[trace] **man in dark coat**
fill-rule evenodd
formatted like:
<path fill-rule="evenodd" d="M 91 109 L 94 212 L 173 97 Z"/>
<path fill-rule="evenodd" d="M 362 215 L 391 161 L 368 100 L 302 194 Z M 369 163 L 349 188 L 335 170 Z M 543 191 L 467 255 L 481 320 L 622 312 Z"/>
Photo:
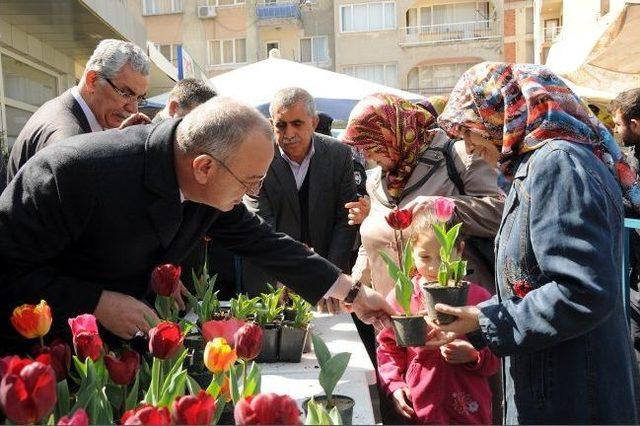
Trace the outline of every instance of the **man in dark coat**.
<path fill-rule="evenodd" d="M 206 234 L 235 253 L 251 258 L 313 304 L 323 297 L 354 298 L 353 311 L 367 320 L 387 322 L 391 310 L 380 294 L 356 284 L 329 262 L 283 234 L 277 234 L 257 216 L 247 211 L 240 202 L 245 194 L 258 192 L 274 154 L 271 127 L 257 110 L 228 98 L 214 98 L 180 119 L 171 119 L 156 125 L 144 125 L 74 137 L 42 150 L 22 168 L 0 197 L 0 315 L 8 319 L 14 306 L 46 300 L 51 306 L 54 318 L 51 335 L 68 333 L 67 319 L 83 313 L 93 313 L 106 330 L 125 340 L 150 328 L 145 317 L 156 317 L 147 303 L 150 273 L 157 264 L 178 263 Z M 0 322 L 0 349 L 10 352 L 21 340 L 7 320 Z"/>
<path fill-rule="evenodd" d="M 10 152 L 7 170 L 7 183 L 11 181 L 17 172 L 36 152 L 52 143 L 77 135 L 117 127 L 148 121 L 148 117 L 138 113 L 138 102 L 143 99 L 148 87 L 150 62 L 146 54 L 139 47 L 132 43 L 113 39 L 108 39 L 100 42 L 87 63 L 81 79 L 78 85 L 42 105 L 29 119 L 17 137 Z"/>

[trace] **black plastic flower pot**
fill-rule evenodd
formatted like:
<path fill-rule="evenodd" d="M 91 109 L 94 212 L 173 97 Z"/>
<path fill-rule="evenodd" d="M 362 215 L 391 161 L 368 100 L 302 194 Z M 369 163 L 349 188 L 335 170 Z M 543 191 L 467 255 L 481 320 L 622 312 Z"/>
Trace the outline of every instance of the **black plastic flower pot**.
<path fill-rule="evenodd" d="M 257 362 L 270 363 L 278 361 L 278 347 L 279 341 L 280 325 L 276 324 L 267 324 L 263 325 L 262 324 L 263 334 L 262 350 L 255 360 Z"/>
<path fill-rule="evenodd" d="M 426 342 L 429 328 L 424 316 L 391 316 L 393 326 L 395 334 L 397 345 L 404 347 L 411 347 L 424 346 Z"/>
<path fill-rule="evenodd" d="M 294 327 L 285 323 L 282 327 L 280 332 L 279 353 L 279 360 L 282 362 L 300 363 L 308 332 L 308 326 L 303 329 Z"/>
<path fill-rule="evenodd" d="M 422 286 L 425 296 L 425 304 L 430 318 L 435 320 L 438 324 L 448 324 L 456 320 L 456 316 L 439 312 L 435 310 L 435 304 L 440 303 L 457 307 L 466 305 L 469 285 L 465 280 L 457 286 L 442 286 L 437 283 L 429 283 Z"/>
<path fill-rule="evenodd" d="M 353 412 L 353 408 L 355 404 L 355 400 L 349 396 L 343 395 L 333 395 L 332 398 L 333 405 L 337 408 L 342 420 L 342 425 L 352 425 Z M 325 395 L 318 395 L 313 397 L 316 403 L 320 404 L 326 408 L 327 398 Z M 303 401 L 302 407 L 306 418 L 307 412 L 307 405 L 312 398 L 308 398 Z"/>
<path fill-rule="evenodd" d="M 207 370 L 204 364 L 204 352 L 206 345 L 206 341 L 202 336 L 196 335 L 191 335 L 184 338 L 184 346 L 189 352 L 187 359 L 187 369 L 189 373 L 198 374 Z"/>

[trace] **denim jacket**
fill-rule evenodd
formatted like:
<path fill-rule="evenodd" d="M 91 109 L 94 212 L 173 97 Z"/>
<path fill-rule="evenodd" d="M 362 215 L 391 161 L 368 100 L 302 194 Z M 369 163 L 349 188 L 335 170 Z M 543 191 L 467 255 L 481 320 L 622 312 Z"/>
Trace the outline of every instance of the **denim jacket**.
<path fill-rule="evenodd" d="M 621 266 L 623 210 L 621 191 L 613 176 L 587 147 L 561 140 L 553 140 L 524 158 L 517 167 L 512 188 L 507 199 L 496 243 L 497 295 L 480 305 L 480 328 L 483 340 L 496 355 L 504 356 L 505 424 L 637 423 L 632 370 L 634 361 L 621 295 Z"/>

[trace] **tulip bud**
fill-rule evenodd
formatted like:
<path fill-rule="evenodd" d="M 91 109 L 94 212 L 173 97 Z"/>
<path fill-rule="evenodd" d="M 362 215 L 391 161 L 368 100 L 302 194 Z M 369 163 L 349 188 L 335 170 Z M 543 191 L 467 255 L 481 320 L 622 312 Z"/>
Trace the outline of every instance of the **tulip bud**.
<path fill-rule="evenodd" d="M 89 419 L 88 415 L 84 409 L 80 408 L 75 411 L 75 413 L 71 416 L 64 416 L 60 418 L 57 424 L 59 426 L 87 426 L 89 423 Z"/>
<path fill-rule="evenodd" d="M 184 337 L 178 325 L 172 322 L 166 321 L 160 323 L 149 331 L 149 350 L 153 356 L 159 359 L 168 359 L 175 355 L 182 346 L 182 344 Z"/>
<path fill-rule="evenodd" d="M 181 267 L 171 264 L 163 264 L 154 268 L 151 275 L 151 286 L 156 293 L 160 296 L 169 297 L 173 295 L 178 291 L 181 272 Z"/>
<path fill-rule="evenodd" d="M 390 227 L 396 230 L 401 230 L 405 229 L 411 225 L 412 217 L 413 215 L 411 210 L 405 210 L 393 209 L 385 218 Z"/>
<path fill-rule="evenodd" d="M 179 425 L 210 425 L 216 410 L 216 400 L 204 390 L 200 390 L 197 395 L 188 395 L 177 398 L 174 402 L 171 417 L 174 424 Z"/>
<path fill-rule="evenodd" d="M 38 347 L 35 360 L 51 366 L 54 370 L 58 382 L 67 378 L 70 367 L 71 359 L 71 349 L 67 343 L 59 339 L 55 339 L 49 346 L 42 347 Z"/>
<path fill-rule="evenodd" d="M 111 378 L 114 383 L 125 386 L 131 384 L 135 378 L 137 372 L 140 364 L 140 356 L 137 352 L 129 350 L 125 350 L 119 359 L 111 355 L 105 355 L 105 364 Z"/>
<path fill-rule="evenodd" d="M 69 318 L 68 323 L 71 329 L 73 336 L 81 332 L 98 333 L 98 329 L 96 317 L 91 314 L 84 314 L 78 316 L 74 318 Z"/>
<path fill-rule="evenodd" d="M 161 426 L 169 426 L 171 423 L 171 417 L 169 411 L 166 407 L 155 407 L 149 404 L 143 404 L 135 408 L 124 413 L 121 419 L 121 425 L 138 425 Z"/>
<path fill-rule="evenodd" d="M 287 395 L 277 395 L 273 393 L 264 393 L 254 396 L 249 396 L 239 401 L 236 405 L 234 411 L 234 417 L 236 425 L 301 425 L 300 412 L 296 403 L 292 398 Z"/>
<path fill-rule="evenodd" d="M 102 354 L 103 342 L 99 335 L 95 333 L 82 332 L 73 336 L 73 342 L 76 354 L 80 360 L 84 361 L 87 357 L 92 359 L 94 362 L 98 360 Z"/>
<path fill-rule="evenodd" d="M 444 197 L 438 197 L 435 202 L 434 208 L 436 217 L 439 222 L 444 223 L 448 222 L 452 218 L 455 208 L 455 204 L 451 199 Z"/>
<path fill-rule="evenodd" d="M 29 339 L 45 336 L 49 331 L 52 323 L 52 317 L 51 310 L 46 301 L 42 300 L 38 305 L 24 304 L 14 309 L 10 319 L 13 326 L 21 335 Z"/>
<path fill-rule="evenodd" d="M 26 363 L 16 357 L 4 362 L 5 373 L 0 382 L 0 407 L 8 419 L 15 424 L 26 424 L 37 423 L 50 413 L 57 401 L 55 373 L 52 368 L 39 362 L 30 360 Z"/>
<path fill-rule="evenodd" d="M 257 323 L 252 322 L 246 324 L 236 331 L 234 338 L 236 354 L 240 358 L 246 360 L 251 360 L 255 358 L 259 355 L 262 348 L 263 333 L 262 329 Z"/>
<path fill-rule="evenodd" d="M 204 364 L 211 372 L 215 373 L 226 372 L 235 362 L 237 358 L 235 350 L 228 344 L 224 338 L 218 337 L 207 343 L 204 354 Z"/>

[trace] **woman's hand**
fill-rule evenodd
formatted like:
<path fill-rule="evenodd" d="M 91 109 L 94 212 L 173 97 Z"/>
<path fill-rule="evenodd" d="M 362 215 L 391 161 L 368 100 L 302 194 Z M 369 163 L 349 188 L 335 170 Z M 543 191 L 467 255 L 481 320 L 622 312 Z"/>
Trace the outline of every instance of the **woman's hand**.
<path fill-rule="evenodd" d="M 348 220 L 349 225 L 357 225 L 361 224 L 368 215 L 370 211 L 370 201 L 368 195 L 363 197 L 359 197 L 358 201 L 346 203 L 345 208 L 349 211 L 348 216 L 349 222 Z"/>
<path fill-rule="evenodd" d="M 466 334 L 479 328 L 479 321 L 478 319 L 480 311 L 477 307 L 473 306 L 454 307 L 444 304 L 439 303 L 435 305 L 435 309 L 440 312 L 450 314 L 459 318 L 451 323 L 445 325 L 441 325 L 429 320 L 429 325 L 433 328 L 448 334 L 454 334 L 457 336 L 461 336 Z"/>
<path fill-rule="evenodd" d="M 454 364 L 460 364 L 478 361 L 479 352 L 466 340 L 457 339 L 452 342 L 440 347 L 440 351 L 442 356 L 447 363 Z"/>
<path fill-rule="evenodd" d="M 392 397 L 392 402 L 395 409 L 400 415 L 410 420 L 415 414 L 414 410 L 413 410 L 410 396 L 410 392 L 408 387 L 403 387 L 405 388 L 400 388 L 393 392 Z"/>

